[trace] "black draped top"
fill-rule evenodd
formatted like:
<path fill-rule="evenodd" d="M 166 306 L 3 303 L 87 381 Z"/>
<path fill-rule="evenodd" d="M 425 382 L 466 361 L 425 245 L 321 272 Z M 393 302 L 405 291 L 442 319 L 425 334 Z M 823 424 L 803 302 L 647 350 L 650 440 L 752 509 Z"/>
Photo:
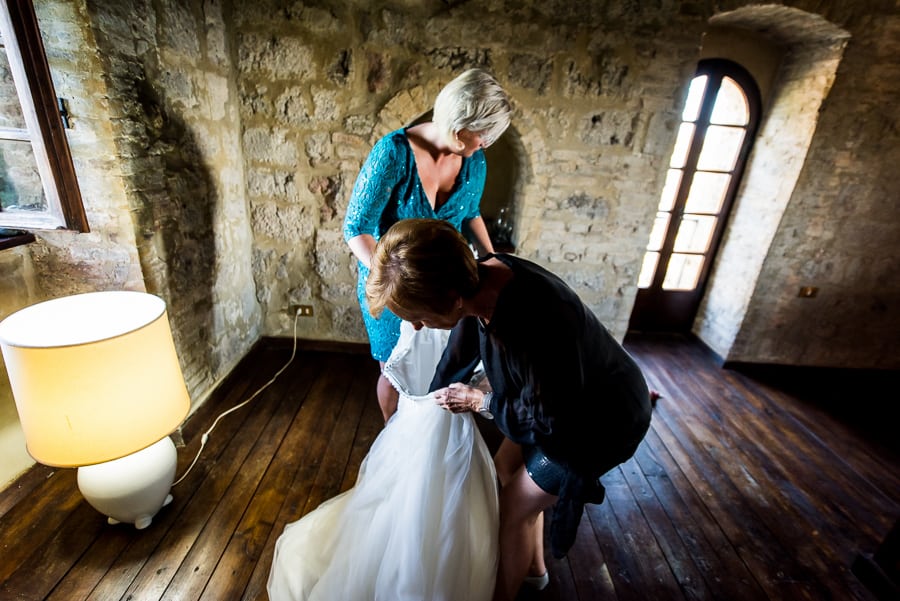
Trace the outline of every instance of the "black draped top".
<path fill-rule="evenodd" d="M 436 371 L 431 391 L 454 382 L 467 382 L 481 360 L 493 392 L 490 410 L 500 431 L 515 443 L 535 446 L 567 470 L 551 526 L 552 553 L 559 558 L 571 547 L 585 502 L 602 502 L 603 490 L 599 477 L 632 455 L 649 426 L 651 407 L 647 386 L 639 367 L 571 288 L 562 279 L 534 263 L 511 255 L 491 255 L 512 269 L 513 275 L 500 292 L 490 323 L 484 324 L 476 317 L 463 318 L 452 331 L 448 345 Z"/>

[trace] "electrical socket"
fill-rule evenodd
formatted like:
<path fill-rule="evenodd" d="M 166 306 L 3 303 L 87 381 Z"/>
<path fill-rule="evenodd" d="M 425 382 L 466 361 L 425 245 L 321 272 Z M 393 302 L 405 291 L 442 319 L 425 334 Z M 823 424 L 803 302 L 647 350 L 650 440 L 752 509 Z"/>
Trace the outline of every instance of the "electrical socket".
<path fill-rule="evenodd" d="M 313 305 L 295 305 L 291 307 L 294 314 L 303 317 L 309 317 L 313 316 Z"/>

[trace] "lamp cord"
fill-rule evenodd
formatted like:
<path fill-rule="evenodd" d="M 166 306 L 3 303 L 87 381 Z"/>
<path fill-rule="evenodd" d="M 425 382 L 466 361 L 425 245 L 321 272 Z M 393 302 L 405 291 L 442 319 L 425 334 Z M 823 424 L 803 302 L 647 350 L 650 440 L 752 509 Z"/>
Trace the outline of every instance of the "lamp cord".
<path fill-rule="evenodd" d="M 299 308 L 295 314 L 293 328 L 293 345 L 291 355 L 289 359 L 273 376 L 273 377 L 243 402 L 219 414 L 207 431 L 202 434 L 201 439 L 200 447 L 192 462 L 182 476 L 172 484 L 173 487 L 179 484 L 188 474 L 193 468 L 197 462 L 208 440 L 210 434 L 221 419 L 227 415 L 243 407 L 249 403 L 264 390 L 274 382 L 287 368 L 295 358 L 297 346 L 297 327 L 300 311 Z"/>

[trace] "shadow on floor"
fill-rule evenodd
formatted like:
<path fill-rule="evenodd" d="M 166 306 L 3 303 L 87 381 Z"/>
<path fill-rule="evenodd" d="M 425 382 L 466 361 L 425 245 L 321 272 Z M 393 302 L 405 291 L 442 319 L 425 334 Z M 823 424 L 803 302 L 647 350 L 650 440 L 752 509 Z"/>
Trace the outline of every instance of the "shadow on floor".
<path fill-rule="evenodd" d="M 890 417 L 896 409 L 900 394 L 900 371 L 891 370 L 846 369 L 750 364 L 726 364 L 725 368 L 736 371 L 761 384 L 781 391 L 812 407 L 819 409 L 895 455 L 900 455 L 900 437 L 896 437 L 896 426 Z"/>

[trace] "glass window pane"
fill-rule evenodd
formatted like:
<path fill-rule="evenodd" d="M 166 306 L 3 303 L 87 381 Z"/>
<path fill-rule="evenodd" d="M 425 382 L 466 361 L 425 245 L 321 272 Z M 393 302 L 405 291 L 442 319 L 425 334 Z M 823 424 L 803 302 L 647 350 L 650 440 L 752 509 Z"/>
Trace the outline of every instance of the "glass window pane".
<path fill-rule="evenodd" d="M 707 251 L 717 219 L 711 216 L 685 214 L 681 219 L 676 236 L 674 246 L 674 251 L 679 252 L 686 252 L 703 253 Z"/>
<path fill-rule="evenodd" d="M 698 171 L 694 175 L 684 209 L 688 213 L 706 213 L 717 214 L 720 210 L 731 178 L 731 174 L 702 172 Z"/>
<path fill-rule="evenodd" d="M 691 122 L 697 119 L 706 87 L 708 76 L 703 75 L 694 78 L 691 83 L 682 116 L 682 121 L 687 121 Z"/>
<path fill-rule="evenodd" d="M 0 211 L 44 211 L 48 208 L 31 143 L 22 141 L 0 140 Z"/>
<path fill-rule="evenodd" d="M 5 48 L 0 48 L 0 127 L 25 129 L 26 125 L 24 119 L 7 57 Z"/>
<path fill-rule="evenodd" d="M 691 290 L 695 288 L 697 283 L 704 259 L 702 255 L 696 255 L 674 254 L 673 252 L 669 260 L 663 284 L 663 289 L 670 290 Z"/>
<path fill-rule="evenodd" d="M 647 247 L 647 250 L 660 250 L 662 246 L 668 226 L 670 218 L 670 213 L 666 212 L 658 212 L 654 224 Z"/>
<path fill-rule="evenodd" d="M 697 166 L 698 170 L 713 171 L 731 171 L 734 167 L 746 131 L 741 128 L 718 126 L 709 126 L 706 133 Z"/>
<path fill-rule="evenodd" d="M 668 169 L 666 179 L 659 203 L 658 210 L 663 211 L 670 211 L 673 207 L 681 181 L 683 172 L 678 169 Z"/>
<path fill-rule="evenodd" d="M 653 252 L 647 252 L 644 257 L 641 271 L 639 276 L 638 283 L 638 288 L 648 288 L 652 283 L 659 257 L 659 253 Z"/>
<path fill-rule="evenodd" d="M 675 168 L 680 168 L 684 166 L 694 132 L 695 126 L 691 123 L 681 123 L 670 163 L 670 167 Z"/>
<path fill-rule="evenodd" d="M 716 124 L 746 126 L 749 121 L 749 107 L 744 92 L 732 78 L 724 77 L 721 83 L 709 122 Z"/>
<path fill-rule="evenodd" d="M 29 40 L 39 41 L 40 33 L 32 2 L 16 2 L 16 10 L 7 10 L 9 2 L 4 2 L 0 24 L 0 126 L 0 182 L 0 227 L 15 229 L 70 229 L 88 233 L 89 228 L 74 168 L 68 148 L 66 135 L 59 130 L 61 123 L 55 111 L 38 110 L 37 107 L 56 107 L 59 103 L 40 43 L 20 45 Z"/>

